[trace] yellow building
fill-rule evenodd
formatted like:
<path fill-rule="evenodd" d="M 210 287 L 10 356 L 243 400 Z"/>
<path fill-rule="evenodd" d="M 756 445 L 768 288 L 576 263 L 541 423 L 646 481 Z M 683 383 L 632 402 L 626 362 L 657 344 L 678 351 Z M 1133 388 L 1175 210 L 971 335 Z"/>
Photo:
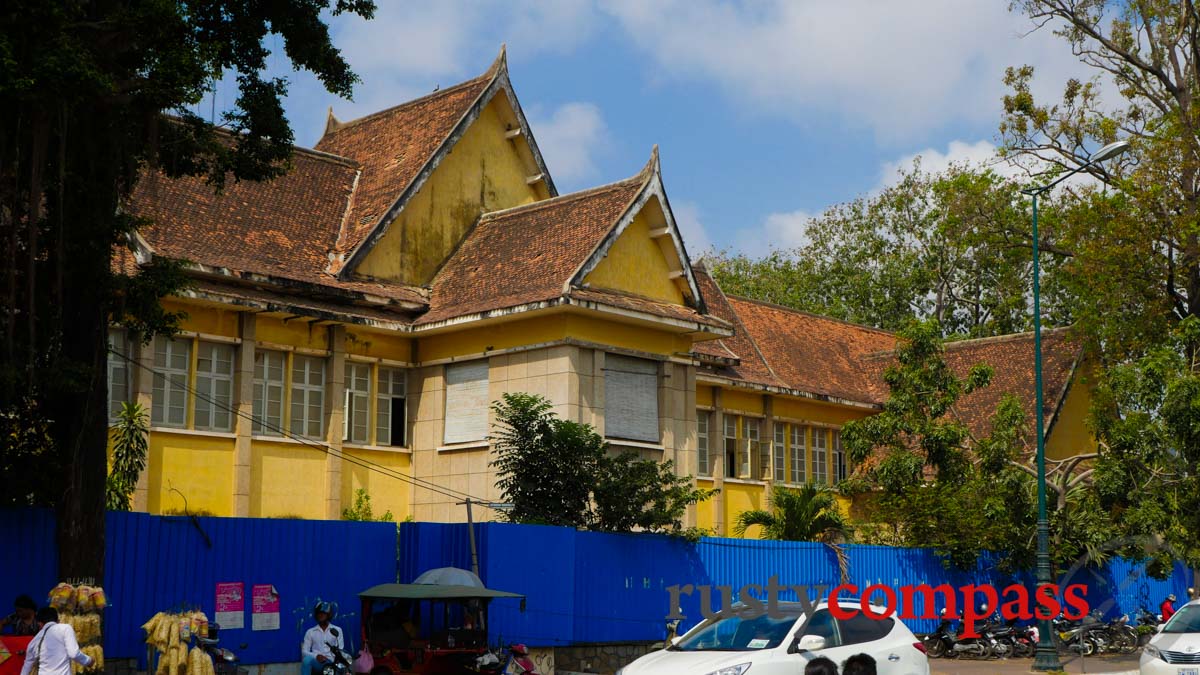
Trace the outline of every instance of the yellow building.
<path fill-rule="evenodd" d="M 162 258 L 185 261 L 193 285 L 164 305 L 187 314 L 180 335 L 143 346 L 114 329 L 110 362 L 111 406 L 136 399 L 152 412 L 151 451 L 134 507 L 156 513 L 187 509 L 229 516 L 337 518 L 359 489 L 367 490 L 377 511 L 423 520 L 464 520 L 463 498 L 499 501 L 487 438 L 494 420 L 489 405 L 507 391 L 542 394 L 564 418 L 592 424 L 615 447 L 674 462 L 680 472 L 721 491 L 689 515 L 690 523 L 723 531 L 741 509 L 763 507 L 770 483 L 834 482 L 848 471 L 837 431 L 843 423 L 877 411 L 883 399 L 875 355 L 895 348 L 891 334 L 724 295 L 701 266 L 692 265 L 669 206 L 656 149 L 642 170 L 624 181 L 559 196 L 515 96 L 503 53 L 482 77 L 350 122 L 330 117 L 316 149 L 295 149 L 289 174 L 268 183 L 232 183 L 218 196 L 200 179 L 171 179 L 150 172 L 140 180 L 128 209 L 151 220 L 118 264 L 130 275 Z M 1048 344 L 1049 400 L 1063 402 L 1077 353 L 1063 340 Z M 1079 402 L 1067 397 L 1062 410 L 1083 419 Z M 1018 377 L 1000 387 L 1019 392 L 1032 388 Z M 1028 345 L 1020 336 L 991 345 Z"/>

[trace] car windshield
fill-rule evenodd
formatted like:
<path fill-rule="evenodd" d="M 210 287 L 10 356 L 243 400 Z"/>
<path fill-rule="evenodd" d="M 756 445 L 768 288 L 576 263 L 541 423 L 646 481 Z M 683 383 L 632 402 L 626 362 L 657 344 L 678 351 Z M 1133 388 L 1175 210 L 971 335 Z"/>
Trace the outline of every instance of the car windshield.
<path fill-rule="evenodd" d="M 1162 632 L 1167 633 L 1187 633 L 1200 632 L 1200 605 L 1187 605 L 1181 609 L 1170 618 L 1163 628 Z"/>
<path fill-rule="evenodd" d="M 778 613 L 781 618 L 772 618 L 764 611 L 751 611 L 745 608 L 736 608 L 727 612 L 722 612 L 703 622 L 673 646 L 671 650 L 692 651 L 750 651 L 776 648 L 783 642 L 801 614 L 798 610 L 781 609 Z"/>

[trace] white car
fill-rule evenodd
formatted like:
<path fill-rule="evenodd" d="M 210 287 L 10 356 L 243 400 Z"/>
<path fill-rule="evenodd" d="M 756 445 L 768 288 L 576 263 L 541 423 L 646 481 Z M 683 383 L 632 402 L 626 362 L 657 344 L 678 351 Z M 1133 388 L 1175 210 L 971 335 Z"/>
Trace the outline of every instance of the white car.
<path fill-rule="evenodd" d="M 1194 600 L 1184 605 L 1165 623 L 1144 648 L 1140 661 L 1140 672 L 1144 675 L 1200 675 L 1200 600 Z"/>
<path fill-rule="evenodd" d="M 902 622 L 894 618 L 874 620 L 859 613 L 850 620 L 837 620 L 829 611 L 825 600 L 815 605 L 811 617 L 805 616 L 802 603 L 780 601 L 779 609 L 784 618 L 772 618 L 764 611 L 753 611 L 740 603 L 702 622 L 664 649 L 645 655 L 618 671 L 618 675 L 741 675 L 752 669 L 754 675 L 796 675 L 803 672 L 808 661 L 819 656 L 827 657 L 840 666 L 851 655 L 866 653 L 875 659 L 879 673 L 897 675 L 929 675 L 929 668 L 923 645 Z M 838 605 L 847 610 L 860 610 L 859 600 L 839 597 Z M 882 613 L 884 608 L 872 606 L 875 613 Z"/>

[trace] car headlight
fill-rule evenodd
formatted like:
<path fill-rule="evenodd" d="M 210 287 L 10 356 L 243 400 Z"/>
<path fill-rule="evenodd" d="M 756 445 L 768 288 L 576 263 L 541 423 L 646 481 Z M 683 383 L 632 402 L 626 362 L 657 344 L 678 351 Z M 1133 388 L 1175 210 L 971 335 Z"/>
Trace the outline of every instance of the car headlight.
<path fill-rule="evenodd" d="M 1148 644 L 1144 646 L 1143 651 L 1145 654 L 1153 658 L 1163 659 L 1159 649 L 1152 645 Z"/>
<path fill-rule="evenodd" d="M 742 675 L 750 668 L 751 664 L 749 662 L 731 666 L 725 667 L 718 670 L 707 673 L 707 675 Z"/>

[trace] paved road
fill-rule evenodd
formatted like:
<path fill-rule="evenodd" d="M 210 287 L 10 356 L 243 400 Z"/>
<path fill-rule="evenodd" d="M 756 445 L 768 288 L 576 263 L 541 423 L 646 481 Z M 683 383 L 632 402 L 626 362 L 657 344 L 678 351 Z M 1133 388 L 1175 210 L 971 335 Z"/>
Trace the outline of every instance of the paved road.
<path fill-rule="evenodd" d="M 1032 659 L 1009 659 L 985 661 L 950 659 L 929 659 L 932 675 L 981 675 L 994 673 L 1015 674 L 1031 673 Z M 1118 673 L 1137 672 L 1139 656 L 1135 655 L 1107 655 L 1099 657 L 1060 656 L 1061 660 L 1067 673 Z"/>

